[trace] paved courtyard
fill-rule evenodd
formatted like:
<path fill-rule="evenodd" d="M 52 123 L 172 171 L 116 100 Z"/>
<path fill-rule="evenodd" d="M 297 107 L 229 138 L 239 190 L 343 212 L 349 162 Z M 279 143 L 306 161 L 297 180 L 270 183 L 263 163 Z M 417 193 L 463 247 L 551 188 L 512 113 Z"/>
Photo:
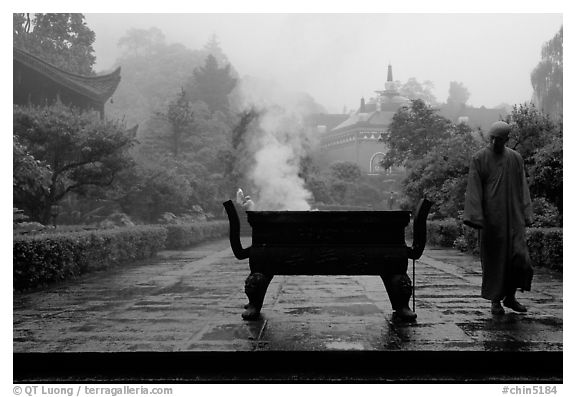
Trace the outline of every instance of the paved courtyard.
<path fill-rule="evenodd" d="M 249 322 L 242 320 L 243 305 L 248 301 L 243 291 L 249 261 L 234 259 L 227 238 L 204 243 L 184 251 L 163 251 L 155 259 L 88 275 L 39 291 L 13 295 L 13 348 L 16 353 L 128 352 L 220 352 L 271 351 L 275 352 L 356 351 L 395 352 L 399 351 L 562 352 L 563 346 L 562 273 L 536 267 L 532 291 L 518 294 L 518 299 L 529 308 L 528 313 L 520 314 L 508 311 L 504 316 L 491 316 L 489 303 L 479 297 L 481 277 L 479 259 L 454 250 L 427 248 L 416 264 L 416 303 L 417 321 L 411 324 L 399 323 L 392 317 L 390 303 L 381 279 L 373 276 L 276 276 L 270 284 L 259 321 Z M 412 278 L 411 262 L 408 273 Z"/>

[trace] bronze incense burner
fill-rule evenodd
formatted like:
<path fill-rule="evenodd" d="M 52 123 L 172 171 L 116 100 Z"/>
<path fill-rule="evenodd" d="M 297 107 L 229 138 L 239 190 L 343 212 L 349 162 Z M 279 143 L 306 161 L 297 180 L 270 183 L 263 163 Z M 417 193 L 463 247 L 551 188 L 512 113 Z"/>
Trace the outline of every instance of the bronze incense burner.
<path fill-rule="evenodd" d="M 410 221 L 410 211 L 247 211 L 247 219 L 252 228 L 252 246 L 243 249 L 240 237 L 240 223 L 234 203 L 230 200 L 224 203 L 230 224 L 230 244 L 237 259 L 249 259 L 250 273 L 245 283 L 245 292 L 250 300 L 242 317 L 247 320 L 253 320 L 259 317 L 267 288 L 274 275 L 376 275 L 382 278 L 396 316 L 405 321 L 413 321 L 417 315 L 409 307 L 409 301 L 412 294 L 412 282 L 407 273 L 408 259 L 418 259 L 422 254 L 426 241 L 426 220 L 431 204 L 428 200 L 422 198 L 414 214 L 412 247 L 406 246 L 404 230 Z"/>

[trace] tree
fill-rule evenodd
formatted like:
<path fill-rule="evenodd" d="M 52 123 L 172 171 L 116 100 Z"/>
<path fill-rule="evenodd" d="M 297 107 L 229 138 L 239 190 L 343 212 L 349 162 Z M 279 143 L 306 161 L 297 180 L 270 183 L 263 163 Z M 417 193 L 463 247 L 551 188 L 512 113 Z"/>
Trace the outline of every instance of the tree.
<path fill-rule="evenodd" d="M 204 66 L 196 68 L 193 73 L 193 79 L 187 90 L 191 101 L 204 101 L 212 112 L 218 111 L 227 112 L 229 109 L 229 103 L 228 96 L 232 91 L 236 85 L 237 80 L 231 76 L 231 65 L 228 64 L 220 68 L 216 59 L 212 54 L 207 56 Z"/>
<path fill-rule="evenodd" d="M 139 166 L 121 175 L 122 181 L 122 189 L 117 200 L 123 211 L 132 217 L 151 223 L 157 222 L 161 215 L 168 212 L 178 215 L 183 214 L 199 201 L 188 179 L 174 170 L 161 167 L 150 168 Z"/>
<path fill-rule="evenodd" d="M 557 207 L 561 213 L 562 210 L 563 164 L 562 156 L 563 152 L 562 145 L 563 124 L 561 115 L 559 120 L 554 120 L 546 113 L 537 109 L 534 104 L 514 105 L 512 112 L 504 120 L 513 126 L 510 138 L 509 146 L 519 152 L 524 160 L 531 193 L 535 197 L 543 198 Z"/>
<path fill-rule="evenodd" d="M 399 94 L 410 99 L 420 99 L 430 105 L 437 105 L 438 102 L 432 92 L 434 86 L 432 82 L 427 80 L 422 83 L 419 83 L 416 78 L 413 77 L 408 79 L 408 81 L 401 86 L 399 90 Z"/>
<path fill-rule="evenodd" d="M 13 137 L 13 191 L 14 203 L 21 203 L 28 208 L 35 203 L 41 201 L 43 196 L 49 191 L 52 172 L 47 164 L 34 158 L 20 142 L 19 137 L 15 135 Z"/>
<path fill-rule="evenodd" d="M 511 112 L 503 120 L 512 125 L 512 129 L 508 146 L 521 154 L 526 164 L 533 165 L 533 156 L 536 151 L 549 143 L 552 136 L 557 127 L 553 120 L 545 113 L 540 111 L 532 104 L 519 104 L 514 106 Z"/>
<path fill-rule="evenodd" d="M 449 88 L 449 94 L 446 105 L 443 107 L 442 111 L 444 115 L 454 122 L 456 121 L 457 117 L 462 115 L 466 107 L 466 102 L 468 101 L 470 94 L 467 89 L 463 84 L 458 82 L 452 81 Z"/>
<path fill-rule="evenodd" d="M 50 221 L 52 206 L 57 204 L 70 192 L 82 193 L 87 186 L 111 187 L 117 174 L 131 165 L 132 161 L 127 152 L 133 142 L 133 138 L 127 135 L 124 127 L 120 123 L 102 120 L 58 104 L 50 107 L 41 108 L 28 108 L 14 107 L 13 131 L 18 140 L 34 158 L 47 166 L 51 172 L 49 186 L 34 194 L 14 195 L 15 204 L 26 211 L 32 219 L 46 224 Z"/>
<path fill-rule="evenodd" d="M 340 161 L 334 163 L 330 165 L 329 169 L 331 176 L 335 179 L 339 181 L 349 182 L 353 182 L 357 180 L 361 177 L 362 173 L 361 169 L 357 164 L 353 162 L 344 161 Z"/>
<path fill-rule="evenodd" d="M 551 40 L 544 44 L 541 53 L 542 59 L 531 73 L 531 81 L 534 91 L 534 99 L 539 109 L 555 118 L 561 117 L 563 109 L 563 28 L 562 26 L 559 31 Z"/>
<path fill-rule="evenodd" d="M 181 151 L 186 149 L 190 138 L 194 131 L 195 116 L 190 103 L 186 97 L 186 93 L 182 90 L 173 101 L 168 104 L 168 108 L 165 113 L 157 112 L 156 117 L 169 125 L 165 134 L 158 134 L 152 137 L 155 141 L 162 141 L 167 150 L 173 157 L 178 158 Z"/>
<path fill-rule="evenodd" d="M 220 211 L 222 198 L 227 196 L 226 189 L 230 188 L 233 177 L 226 172 L 235 160 L 226 156 L 236 153 L 231 147 L 230 127 L 226 118 L 219 112 L 211 113 L 205 103 L 200 101 L 192 103 L 188 100 L 185 92 L 181 91 L 169 104 L 165 112 L 159 113 L 144 126 L 142 134 L 142 143 L 138 148 L 136 156 L 138 163 L 146 168 L 169 171 L 186 181 L 193 194 L 193 200 L 189 200 L 189 210 L 194 205 L 199 205 L 212 211 Z M 175 208 L 174 213 L 182 210 Z"/>
<path fill-rule="evenodd" d="M 107 114 L 112 117 L 124 119 L 128 126 L 136 124 L 143 125 L 159 111 L 164 111 L 169 103 L 191 77 L 193 69 L 203 63 L 204 56 L 202 51 L 191 50 L 180 44 L 166 44 L 163 32 L 155 28 L 145 30 L 131 29 L 126 35 L 119 40 L 119 45 L 123 52 L 116 62 L 116 66 L 122 66 L 122 80 L 113 97 L 113 102 L 108 105 Z"/>
<path fill-rule="evenodd" d="M 208 55 L 212 55 L 216 59 L 217 63 L 221 65 L 225 64 L 229 64 L 228 58 L 224 53 L 221 48 L 217 37 L 214 33 L 205 45 L 203 49 Z"/>
<path fill-rule="evenodd" d="M 563 152 L 561 135 L 555 134 L 547 145 L 539 149 L 534 153 L 533 160 L 533 165 L 528 169 L 530 189 L 533 195 L 544 198 L 548 201 L 556 206 L 561 214 L 563 210 Z"/>
<path fill-rule="evenodd" d="M 360 167 L 356 163 L 345 161 L 339 161 L 330 165 L 328 172 L 328 187 L 331 195 L 334 202 L 341 204 L 358 204 L 358 199 L 354 195 L 359 185 L 362 174 Z"/>
<path fill-rule="evenodd" d="M 457 218 L 459 211 L 463 210 L 464 194 L 466 189 L 470 160 L 473 154 L 485 144 L 474 135 L 472 130 L 464 124 L 451 127 L 450 135 L 437 144 L 433 150 L 411 163 L 404 184 L 404 192 L 408 200 L 408 207 L 414 208 L 420 198 L 425 197 L 434 202 L 435 210 L 440 218 L 450 217 Z"/>
<path fill-rule="evenodd" d="M 250 107 L 235 115 L 235 120 L 231 129 L 230 135 L 230 143 L 231 145 L 229 150 L 221 150 L 219 154 L 220 161 L 224 166 L 224 173 L 229 179 L 231 186 L 245 186 L 247 181 L 243 180 L 244 176 L 246 175 L 251 164 L 252 158 L 250 154 L 250 150 L 245 139 L 246 136 L 251 134 L 260 116 L 261 112 L 254 107 Z"/>
<path fill-rule="evenodd" d="M 118 41 L 118 47 L 124 50 L 125 56 L 142 56 L 147 57 L 157 55 L 166 45 L 164 33 L 159 29 L 155 27 L 147 29 L 138 29 L 132 28 L 122 37 Z"/>
<path fill-rule="evenodd" d="M 468 89 L 460 82 L 451 81 L 449 89 L 449 95 L 447 99 L 447 103 L 449 106 L 453 106 L 457 107 L 464 106 L 468 100 L 470 96 Z"/>
<path fill-rule="evenodd" d="M 95 39 L 95 33 L 86 25 L 84 14 L 70 13 L 48 14 L 37 13 L 31 22 L 29 14 L 13 14 L 13 45 L 29 52 L 63 69 L 73 73 L 87 75 L 94 74 L 93 67 L 96 58 L 94 54 L 93 44 Z"/>
<path fill-rule="evenodd" d="M 330 192 L 330 187 L 328 181 L 324 178 L 319 175 L 310 175 L 306 181 L 305 188 L 312 193 L 313 200 L 315 203 L 330 204 L 333 202 L 333 198 Z"/>
<path fill-rule="evenodd" d="M 386 169 L 394 165 L 405 165 L 409 162 L 422 157 L 434 148 L 436 144 L 449 135 L 448 131 L 450 124 L 449 120 L 437 114 L 437 111 L 420 99 L 411 100 L 411 105 L 402 107 L 395 113 L 386 133 L 382 134 L 380 141 L 386 143 L 389 149 L 384 158 L 383 165 Z"/>

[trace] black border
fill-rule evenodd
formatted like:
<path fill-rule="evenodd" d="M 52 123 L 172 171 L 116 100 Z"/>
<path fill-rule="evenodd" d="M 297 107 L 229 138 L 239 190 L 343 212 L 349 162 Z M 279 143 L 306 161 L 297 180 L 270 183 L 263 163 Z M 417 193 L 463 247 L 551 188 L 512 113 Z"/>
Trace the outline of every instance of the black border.
<path fill-rule="evenodd" d="M 563 352 L 547 352 L 423 351 L 254 351 L 250 352 L 132 352 L 110 353 L 13 353 L 13 383 L 230 383 L 516 383 L 520 382 L 537 383 L 563 383 Z"/>

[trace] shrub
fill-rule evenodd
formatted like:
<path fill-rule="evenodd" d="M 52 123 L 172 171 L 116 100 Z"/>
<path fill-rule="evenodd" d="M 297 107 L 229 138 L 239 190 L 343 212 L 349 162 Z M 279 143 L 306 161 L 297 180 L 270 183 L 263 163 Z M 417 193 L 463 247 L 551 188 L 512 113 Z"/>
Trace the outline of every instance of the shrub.
<path fill-rule="evenodd" d="M 465 226 L 462 224 L 460 225 L 461 233 L 454 242 L 453 246 L 463 252 L 469 252 L 478 256 L 480 251 L 479 247 L 478 234 L 478 230 Z"/>
<path fill-rule="evenodd" d="M 214 221 L 210 222 L 202 222 L 186 224 L 180 224 L 166 225 L 167 234 L 166 249 L 178 249 L 187 247 L 207 239 L 221 237 L 227 234 L 229 229 L 229 225 L 228 221 Z"/>
<path fill-rule="evenodd" d="M 562 225 L 562 217 L 557 207 L 544 198 L 539 197 L 532 200 L 534 215 L 534 223 L 530 226 L 537 228 L 543 228 L 558 227 Z"/>
<path fill-rule="evenodd" d="M 535 266 L 541 266 L 556 269 L 562 269 L 563 265 L 563 228 L 526 228 L 526 238 L 530 256 Z M 465 252 L 469 252 L 473 254 L 479 254 L 479 250 L 477 234 L 477 230 L 466 226 L 453 219 L 448 220 L 434 221 L 427 221 L 427 244 L 443 247 L 453 247 Z M 412 232 L 412 224 L 410 224 L 406 230 L 406 234 L 407 238 L 411 238 Z"/>
<path fill-rule="evenodd" d="M 41 286 L 53 282 L 75 277 L 88 272 L 152 257 L 161 249 L 176 249 L 188 247 L 204 240 L 225 236 L 229 229 L 228 221 L 213 221 L 184 224 L 140 226 L 93 230 L 79 230 L 80 225 L 68 232 L 56 231 L 62 227 L 33 235 L 14 235 L 13 246 L 13 282 L 15 290 L 24 290 Z"/>
<path fill-rule="evenodd" d="M 561 270 L 563 266 L 563 228 L 528 228 L 526 235 L 530 256 L 533 262 L 537 266 L 543 266 L 555 269 Z"/>
<path fill-rule="evenodd" d="M 140 259 L 148 258 L 164 247 L 166 236 L 166 230 L 156 226 L 139 226 L 134 227 L 105 230 L 42 234 L 26 236 L 14 236 L 13 247 L 13 279 L 14 289 L 21 290 L 32 288 L 51 282 L 63 280 L 67 278 L 74 277 L 86 272 Z"/>
<path fill-rule="evenodd" d="M 429 221 L 427 225 L 427 240 L 429 244 L 446 247 L 453 247 L 454 243 L 461 233 L 461 225 L 454 219 L 447 219 L 445 220 Z"/>

